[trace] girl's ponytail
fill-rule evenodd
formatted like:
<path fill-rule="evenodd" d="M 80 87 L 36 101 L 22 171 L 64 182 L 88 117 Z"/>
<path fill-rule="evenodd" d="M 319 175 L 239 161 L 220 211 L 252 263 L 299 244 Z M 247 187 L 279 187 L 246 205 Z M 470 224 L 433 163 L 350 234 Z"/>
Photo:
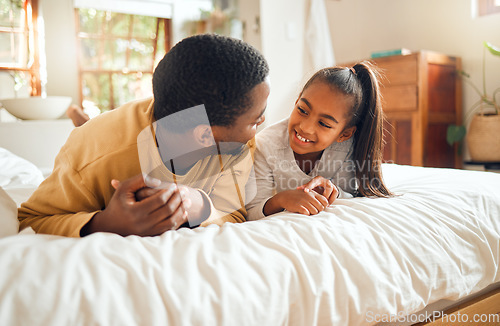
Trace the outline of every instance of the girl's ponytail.
<path fill-rule="evenodd" d="M 305 85 L 302 92 L 318 80 L 324 82 L 352 99 L 352 105 L 349 112 L 349 122 L 345 128 L 356 126 L 354 137 L 355 144 L 353 158 L 355 166 L 358 194 L 364 196 L 388 197 L 392 195 L 385 185 L 382 176 L 381 166 L 383 151 L 383 144 L 384 116 L 382 111 L 379 81 L 379 74 L 375 67 L 368 60 L 355 65 L 351 68 L 336 67 L 324 68 L 315 73 Z"/>
<path fill-rule="evenodd" d="M 358 191 L 363 196 L 369 196 L 388 197 L 393 195 L 387 188 L 383 181 L 381 168 L 384 140 L 383 142 L 384 118 L 381 103 L 381 98 L 379 82 L 379 74 L 374 68 L 371 63 L 365 61 L 355 65 L 350 69 L 361 84 L 362 92 L 362 97 L 359 109 L 354 112 L 350 126 L 356 126 L 355 139 L 355 146 L 353 158 L 356 166 L 356 178 L 358 182 Z"/>

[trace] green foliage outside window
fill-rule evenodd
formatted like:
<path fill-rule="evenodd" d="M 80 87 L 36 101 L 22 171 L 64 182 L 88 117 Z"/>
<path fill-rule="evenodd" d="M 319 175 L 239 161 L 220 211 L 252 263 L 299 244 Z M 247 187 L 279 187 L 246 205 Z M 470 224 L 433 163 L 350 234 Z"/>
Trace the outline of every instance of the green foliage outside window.
<path fill-rule="evenodd" d="M 101 11 L 93 9 L 78 9 L 79 25 L 78 37 L 80 52 L 80 65 L 83 106 L 96 106 L 103 112 L 117 107 L 131 100 L 152 96 L 151 80 L 153 69 L 166 52 L 165 35 L 169 32 L 166 28 L 167 20 L 159 18 Z"/>
<path fill-rule="evenodd" d="M 24 1 L 22 0 L 0 0 L 0 27 L 20 27 L 22 23 L 22 17 L 21 17 Z"/>

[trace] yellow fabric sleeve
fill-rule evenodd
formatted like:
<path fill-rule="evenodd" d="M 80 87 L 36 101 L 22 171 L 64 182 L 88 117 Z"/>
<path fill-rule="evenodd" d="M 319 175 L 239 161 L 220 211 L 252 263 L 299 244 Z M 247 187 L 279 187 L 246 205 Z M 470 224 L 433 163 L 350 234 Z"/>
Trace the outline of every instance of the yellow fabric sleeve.
<path fill-rule="evenodd" d="M 82 185 L 82 179 L 79 173 L 73 170 L 67 160 L 66 154 L 63 150 L 58 156 L 56 160 L 56 170 L 40 185 L 27 202 L 23 203 L 19 209 L 18 213 L 20 224 L 20 230 L 30 226 L 38 233 L 43 233 L 74 237 L 79 237 L 81 228 L 98 212 L 94 208 L 100 206 L 95 196 Z"/>

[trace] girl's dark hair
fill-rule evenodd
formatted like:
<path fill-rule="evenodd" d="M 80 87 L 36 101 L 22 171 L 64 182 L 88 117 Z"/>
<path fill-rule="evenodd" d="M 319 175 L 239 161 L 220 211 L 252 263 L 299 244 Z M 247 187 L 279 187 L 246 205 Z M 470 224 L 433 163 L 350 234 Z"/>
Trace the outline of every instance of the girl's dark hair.
<path fill-rule="evenodd" d="M 383 140 L 384 122 L 385 118 L 382 110 L 380 88 L 379 83 L 380 73 L 370 62 L 365 61 L 355 65 L 351 68 L 337 67 L 324 68 L 315 73 L 305 85 L 302 92 L 314 82 L 323 82 L 351 98 L 352 105 L 349 111 L 348 121 L 346 128 L 356 126 L 356 131 L 354 135 L 354 152 L 353 156 L 359 195 L 366 196 L 388 197 L 393 195 L 386 186 L 383 180 L 381 168 L 384 141 Z"/>
<path fill-rule="evenodd" d="M 172 114 L 204 103 L 210 125 L 229 126 L 241 115 L 245 113 L 251 106 L 249 93 L 254 87 L 263 82 L 269 73 L 269 67 L 263 55 L 253 47 L 239 39 L 212 34 L 202 34 L 185 38 L 174 46 L 159 63 L 153 74 L 154 114 L 155 119 L 159 120 Z M 191 127 L 197 124 L 194 117 L 184 117 L 175 124 L 181 129 Z"/>

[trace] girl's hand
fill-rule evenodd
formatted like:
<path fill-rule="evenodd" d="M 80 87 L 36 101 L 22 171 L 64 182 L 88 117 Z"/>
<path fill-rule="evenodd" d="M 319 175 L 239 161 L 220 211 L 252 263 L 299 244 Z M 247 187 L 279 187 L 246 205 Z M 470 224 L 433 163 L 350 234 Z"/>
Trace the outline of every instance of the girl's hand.
<path fill-rule="evenodd" d="M 325 178 L 321 176 L 315 176 L 312 180 L 305 184 L 301 186 L 297 187 L 297 190 L 302 190 L 305 192 L 315 191 L 315 192 L 320 194 L 327 198 L 329 205 L 333 203 L 337 197 L 339 193 L 338 189 L 330 180 Z"/>
<path fill-rule="evenodd" d="M 314 191 L 305 191 L 301 189 L 297 189 L 295 190 L 291 190 L 280 192 L 268 200 L 264 206 L 263 212 L 267 216 L 284 210 L 285 209 L 291 212 L 307 215 L 315 215 L 324 210 L 329 204 L 327 198 L 313 190 Z"/>

